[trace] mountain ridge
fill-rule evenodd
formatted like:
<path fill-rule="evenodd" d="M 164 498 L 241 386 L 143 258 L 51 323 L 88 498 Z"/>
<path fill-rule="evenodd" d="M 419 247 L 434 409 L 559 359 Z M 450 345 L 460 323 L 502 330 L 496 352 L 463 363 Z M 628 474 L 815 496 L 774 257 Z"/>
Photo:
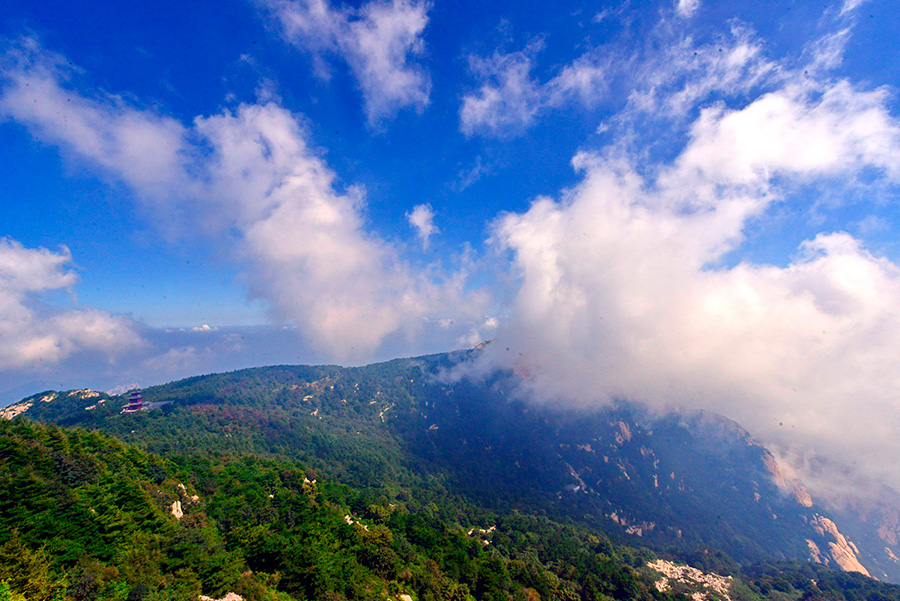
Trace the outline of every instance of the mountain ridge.
<path fill-rule="evenodd" d="M 391 361 L 352 369 L 333 366 L 277 366 L 195 377 L 144 390 L 148 402 L 171 401 L 160 410 L 132 416 L 117 415 L 121 398 L 82 390 L 59 394 L 48 402 L 49 392 L 39 393 L 7 408 L 32 419 L 99 429 L 155 452 L 183 452 L 192 445 L 211 444 L 223 452 L 256 452 L 272 458 L 302 461 L 356 487 L 378 489 L 383 480 L 407 487 L 425 479 L 497 509 L 539 509 L 597 528 L 618 540 L 689 552 L 704 548 L 721 548 L 744 563 L 766 558 L 811 560 L 900 583 L 900 571 L 887 532 L 854 518 L 852 511 L 836 514 L 816 503 L 801 483 L 784 476 L 775 457 L 734 421 L 712 414 L 653 416 L 636 406 L 623 403 L 590 412 L 552 412 L 510 397 L 516 387 L 515 374 L 495 373 L 480 381 L 444 382 L 433 375 L 469 358 L 473 350 Z M 855 533 L 849 538 L 844 523 Z"/>

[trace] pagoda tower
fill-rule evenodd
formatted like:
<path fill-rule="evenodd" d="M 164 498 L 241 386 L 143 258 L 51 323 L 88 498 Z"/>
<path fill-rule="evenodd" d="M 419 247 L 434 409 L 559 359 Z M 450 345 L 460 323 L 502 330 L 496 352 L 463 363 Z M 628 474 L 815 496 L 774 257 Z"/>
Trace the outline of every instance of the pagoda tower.
<path fill-rule="evenodd" d="M 131 413 L 145 409 L 146 407 L 141 394 L 140 389 L 135 389 L 130 392 L 128 402 L 121 412 L 124 413 Z"/>

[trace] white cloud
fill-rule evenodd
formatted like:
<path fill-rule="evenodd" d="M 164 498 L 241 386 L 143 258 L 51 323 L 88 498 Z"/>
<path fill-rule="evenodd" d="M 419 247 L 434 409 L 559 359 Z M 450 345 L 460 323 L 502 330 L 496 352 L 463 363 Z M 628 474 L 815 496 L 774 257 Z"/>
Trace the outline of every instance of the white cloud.
<path fill-rule="evenodd" d="M 499 320 L 495 317 L 486 317 L 483 322 L 472 327 L 471 330 L 457 339 L 457 345 L 462 348 L 471 348 L 484 342 L 494 335 L 500 324 Z"/>
<path fill-rule="evenodd" d="M 212 349 L 206 347 L 200 351 L 194 346 L 181 347 L 171 348 L 160 354 L 152 356 L 147 359 L 143 362 L 142 368 L 151 372 L 160 373 L 190 373 L 196 366 L 200 360 L 200 355 L 204 354 L 208 356 L 212 353 Z"/>
<path fill-rule="evenodd" d="M 638 61 L 625 62 L 625 76 L 632 90 L 629 97 L 630 111 L 636 114 L 638 119 L 645 119 L 649 116 L 670 120 L 674 117 L 693 118 L 691 112 L 714 96 L 728 99 L 740 97 L 764 85 L 777 85 L 784 79 L 781 66 L 766 56 L 761 42 L 745 27 L 735 24 L 727 35 L 720 35 L 710 43 L 697 44 L 691 36 L 674 37 L 666 27 L 654 34 L 659 51 L 652 51 Z"/>
<path fill-rule="evenodd" d="M 113 387 L 105 391 L 110 395 L 120 395 L 129 392 L 129 391 L 140 387 L 137 382 L 132 382 L 127 384 L 120 384 Z"/>
<path fill-rule="evenodd" d="M 480 81 L 480 87 L 464 96 L 460 110 L 460 129 L 467 135 L 513 136 L 521 134 L 551 109 L 577 105 L 594 108 L 607 98 L 610 83 L 620 79 L 628 93 L 628 109 L 617 117 L 644 120 L 649 116 L 671 121 L 673 117 L 693 118 L 689 112 L 714 95 L 727 98 L 739 97 L 760 86 L 778 84 L 784 79 L 781 67 L 766 57 L 760 42 L 745 27 L 735 24 L 727 36 L 719 36 L 710 43 L 699 45 L 689 36 L 675 37 L 665 21 L 651 34 L 657 38 L 649 51 L 636 51 L 632 45 L 626 51 L 614 45 L 591 49 L 559 68 L 557 75 L 542 83 L 531 74 L 543 45 L 542 40 L 533 42 L 523 50 L 510 53 L 495 52 L 491 57 L 470 56 L 469 61 L 470 72 Z M 827 61 L 826 52 L 837 52 L 838 39 L 831 44 L 822 43 L 811 50 L 822 61 Z"/>
<path fill-rule="evenodd" d="M 699 0 L 677 0 L 676 5 L 676 12 L 681 16 L 687 18 L 691 17 L 699 7 L 700 3 Z"/>
<path fill-rule="evenodd" d="M 439 231 L 433 223 L 434 213 L 430 205 L 425 204 L 415 205 L 412 212 L 407 214 L 407 218 L 416 231 L 418 236 L 422 241 L 423 247 L 427 249 L 429 242 L 431 236 Z"/>
<path fill-rule="evenodd" d="M 140 345 L 141 341 L 133 324 L 128 319 L 92 309 L 52 310 L 40 303 L 40 296 L 53 291 L 72 288 L 77 282 L 77 275 L 65 266 L 71 262 L 70 252 L 64 248 L 57 252 L 41 249 L 30 249 L 11 239 L 3 238 L 0 242 L 0 371 L 11 369 L 49 367 L 80 351 L 98 351 L 111 358 L 123 351 Z"/>
<path fill-rule="evenodd" d="M 814 72 L 834 69 L 842 63 L 846 45 L 850 38 L 851 29 L 849 27 L 841 30 L 824 36 L 816 40 L 808 46 L 807 51 L 812 57 L 808 68 Z"/>
<path fill-rule="evenodd" d="M 769 57 L 763 40 L 738 23 L 726 34 L 700 45 L 664 17 L 645 52 L 620 58 L 604 76 L 631 93 L 626 106 L 602 123 L 613 142 L 600 153 L 580 152 L 573 161 L 583 181 L 557 199 L 538 197 L 526 212 L 501 215 L 494 224 L 492 240 L 499 250 L 513 252 L 513 271 L 520 278 L 512 309 L 486 353 L 484 367 L 510 367 L 525 377 L 529 393 L 539 402 L 590 405 L 620 399 L 638 400 L 658 409 L 713 410 L 736 419 L 799 466 L 843 464 L 850 456 L 864 474 L 900 488 L 900 469 L 882 459 L 899 454 L 900 405 L 893 394 L 900 384 L 900 266 L 867 250 L 862 242 L 844 231 L 824 231 L 799 244 L 795 258 L 778 265 L 737 262 L 747 230 L 765 227 L 772 207 L 819 206 L 823 199 L 804 197 L 822 190 L 830 208 L 858 195 L 861 177 L 870 191 L 900 184 L 900 124 L 890 110 L 889 90 L 859 86 L 828 73 L 838 65 L 850 33 L 846 22 L 805 47 L 799 60 Z M 474 98 L 482 101 L 464 132 L 524 130 L 545 110 L 543 87 L 532 75 L 535 54 L 521 54 L 508 63 L 493 61 L 497 75 Z M 517 86 L 504 84 L 506 73 Z"/>
<path fill-rule="evenodd" d="M 482 83 L 478 90 L 464 96 L 460 111 L 460 130 L 467 135 L 480 134 L 503 136 L 519 134 L 532 125 L 539 113 L 550 108 L 563 106 L 572 102 L 579 102 L 586 106 L 593 106 L 605 92 L 609 66 L 596 52 L 586 53 L 560 70 L 559 74 L 544 83 L 539 83 L 531 74 L 535 59 L 543 44 L 537 40 L 521 51 L 505 54 L 496 51 L 490 58 L 474 56 L 469 57 L 469 69 Z"/>
<path fill-rule="evenodd" d="M 429 4 L 404 0 L 381 1 L 374 0 L 361 6 L 358 10 L 333 8 L 327 0 L 261 0 L 261 4 L 272 14 L 283 36 L 289 42 L 313 54 L 317 72 L 322 76 L 327 76 L 326 54 L 340 55 L 349 65 L 362 91 L 370 124 L 375 124 L 406 107 L 412 107 L 420 111 L 428 104 L 431 84 L 425 69 L 413 60 L 424 53 L 423 33 L 428 21 Z"/>
<path fill-rule="evenodd" d="M 401 108 L 411 106 L 421 110 L 429 103 L 430 81 L 423 68 L 410 62 L 410 57 L 422 55 L 424 44 L 421 36 L 428 21 L 426 14 L 428 8 L 427 4 L 413 4 L 400 0 L 394 0 L 391 4 L 371 2 L 361 8 L 361 18 L 351 23 L 353 50 L 349 55 L 351 64 L 360 82 L 367 104 L 367 110 L 370 120 L 375 120 L 392 114 Z"/>
<path fill-rule="evenodd" d="M 511 315 L 488 350 L 488 362 L 514 368 L 527 377 L 533 396 L 546 402 L 603 403 L 626 397 L 659 408 L 715 409 L 739 421 L 768 443 L 839 460 L 853 456 L 867 473 L 900 487 L 900 471 L 880 460 L 862 460 L 876 447 L 880 458 L 899 454 L 900 405 L 894 393 L 900 385 L 900 266 L 871 254 L 847 232 L 824 232 L 801 244 L 796 257 L 785 266 L 741 262 L 729 267 L 724 258 L 742 244 L 745 229 L 774 203 L 782 201 L 783 184 L 827 181 L 839 187 L 864 170 L 895 184 L 900 182 L 900 125 L 887 109 L 889 99 L 883 90 L 861 90 L 845 81 L 810 82 L 798 75 L 781 87 L 733 109 L 717 104 L 701 109 L 678 156 L 665 165 L 654 164 L 648 154 L 617 146 L 603 155 L 579 154 L 573 164 L 585 174 L 581 183 L 558 199 L 537 198 L 526 212 L 502 215 L 494 225 L 493 241 L 500 249 L 512 251 L 520 283 Z"/>
<path fill-rule="evenodd" d="M 838 81 L 823 91 L 793 86 L 761 96 L 743 109 L 728 111 L 719 106 L 704 109 L 693 127 L 691 143 L 680 159 L 681 172 L 700 171 L 707 180 L 734 183 L 749 183 L 775 170 L 817 176 L 836 175 L 864 164 L 884 169 L 892 177 L 900 176 L 900 158 L 896 153 L 900 145 L 900 127 L 886 109 L 886 90 L 863 92 L 855 90 L 847 81 Z"/>
<path fill-rule="evenodd" d="M 860 233 L 864 235 L 874 232 L 885 231 L 889 230 L 889 224 L 883 219 L 875 215 L 870 214 L 860 220 L 855 224 Z"/>
<path fill-rule="evenodd" d="M 547 98 L 545 102 L 548 106 L 553 107 L 561 106 L 573 100 L 578 100 L 585 106 L 589 107 L 594 106 L 606 91 L 607 80 L 609 73 L 609 64 L 596 52 L 590 52 L 583 55 L 564 67 L 558 75 L 545 84 Z"/>
<path fill-rule="evenodd" d="M 533 45 L 525 51 L 506 54 L 494 54 L 491 58 L 469 57 L 470 71 L 485 81 L 477 92 L 465 96 L 460 110 L 461 130 L 468 135 L 481 131 L 497 135 L 524 130 L 531 124 L 543 101 L 541 88 L 531 75 L 533 57 L 538 47 Z"/>
<path fill-rule="evenodd" d="M 478 155 L 473 166 L 459 171 L 457 175 L 457 179 L 452 185 L 452 189 L 457 193 L 465 190 L 479 181 L 485 176 L 493 174 L 493 169 L 491 165 L 484 162 L 481 155 Z"/>
<path fill-rule="evenodd" d="M 861 5 L 869 0 L 845 0 L 840 13 L 842 16 L 853 12 Z"/>
<path fill-rule="evenodd" d="M 273 105 L 241 107 L 238 112 L 196 120 L 196 129 L 216 150 L 208 167 L 210 185 L 204 197 L 217 200 L 222 215 L 234 220 L 243 237 L 239 245 L 251 267 L 247 276 L 256 295 L 269 301 L 280 318 L 296 322 L 306 335 L 340 359 L 356 359 L 370 355 L 390 335 L 401 331 L 413 336 L 422 319 L 448 311 L 454 314 L 453 298 L 462 292 L 460 287 L 438 285 L 411 272 L 389 245 L 366 232 L 361 212 L 363 192 L 354 188 L 341 195 L 333 186 L 334 174 L 308 147 L 301 129 L 291 114 Z"/>
<path fill-rule="evenodd" d="M 278 21 L 283 35 L 289 41 L 297 45 L 303 45 L 308 50 L 315 53 L 326 51 L 338 51 L 340 31 L 345 26 L 349 16 L 346 11 L 333 9 L 327 0 L 308 0 L 304 2 L 287 0 L 273 0 L 261 3 L 264 7 L 271 11 Z"/>
<path fill-rule="evenodd" d="M 463 324 L 473 315 L 480 315 L 483 299 L 476 293 L 463 302 L 465 274 L 417 273 L 402 261 L 393 247 L 365 230 L 362 189 L 337 190 L 333 171 L 307 144 L 306 134 L 295 116 L 275 104 L 241 105 L 236 111 L 196 118 L 190 129 L 147 110 L 135 109 L 115 97 L 86 98 L 64 85 L 67 73 L 58 57 L 46 58 L 35 41 L 27 38 L 24 50 L 12 50 L 5 63 L 6 85 L 0 98 L 0 111 L 27 125 L 41 140 L 58 144 L 80 159 L 99 165 L 106 173 L 132 187 L 147 214 L 161 222 L 174 235 L 203 236 L 236 259 L 253 294 L 267 301 L 278 319 L 297 323 L 303 335 L 332 357 L 343 360 L 367 359 L 389 338 L 415 338 L 427 320 L 453 315 Z"/>
<path fill-rule="evenodd" d="M 65 138 L 79 153 L 90 157 L 102 167 L 123 172 L 123 176 L 146 189 L 156 188 L 158 181 L 167 182 L 177 175 L 180 167 L 177 160 L 183 136 L 182 127 L 172 119 L 148 113 L 139 113 L 124 106 L 121 98 L 110 96 L 94 100 L 70 94 L 58 84 L 64 59 L 59 55 L 44 52 L 34 37 L 21 38 L 19 45 L 3 57 L 4 90 L 0 103 L 0 110 L 16 119 L 30 124 L 41 137 L 53 139 Z M 68 105 L 68 111 L 59 109 Z"/>

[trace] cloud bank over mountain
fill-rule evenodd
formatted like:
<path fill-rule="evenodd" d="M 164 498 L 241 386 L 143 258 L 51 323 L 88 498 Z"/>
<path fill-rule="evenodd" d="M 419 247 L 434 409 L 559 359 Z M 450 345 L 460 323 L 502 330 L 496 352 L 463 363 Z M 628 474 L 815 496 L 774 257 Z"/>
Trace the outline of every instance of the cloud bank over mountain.
<path fill-rule="evenodd" d="M 634 101 L 611 132 L 624 141 L 599 152 L 581 152 L 572 161 L 583 180 L 555 198 L 538 197 L 526 212 L 501 215 L 493 226 L 495 244 L 513 253 L 513 267 L 520 279 L 510 319 L 504 323 L 487 360 L 525 374 L 532 397 L 540 402 L 585 405 L 629 399 L 660 409 L 711 410 L 728 415 L 795 460 L 805 453 L 819 454 L 839 463 L 851 458 L 871 477 L 900 487 L 900 473 L 888 459 L 900 453 L 895 433 L 900 427 L 900 408 L 895 393 L 900 383 L 900 266 L 886 258 L 875 256 L 848 231 L 823 231 L 801 242 L 785 264 L 760 263 L 737 258 L 747 231 L 804 185 L 850 190 L 864 173 L 891 188 L 900 178 L 900 124 L 890 110 L 887 90 L 860 87 L 846 80 L 760 60 L 760 51 L 739 34 L 724 54 L 734 89 L 759 89 L 747 102 L 707 102 L 711 81 L 681 80 L 670 67 L 665 74 L 640 73 L 652 89 L 635 88 Z M 633 124 L 639 119 L 668 120 L 674 132 L 681 114 L 697 115 L 687 128 L 683 146 L 669 162 L 648 162 Z M 681 63 L 686 72 L 705 63 L 708 50 L 700 47 L 694 65 Z M 673 44 L 674 62 L 658 57 L 648 64 L 679 65 L 680 47 Z M 660 93 L 660 83 L 676 84 Z"/>
<path fill-rule="evenodd" d="M 70 255 L 6 239 L 0 247 L 0 340 L 5 341 L 0 369 L 61 364 L 78 353 L 104 351 L 108 360 L 143 353 L 137 363 L 155 377 L 215 367 L 217 354 L 240 363 L 272 341 L 295 340 L 300 357 L 353 363 L 497 340 L 484 355 L 485 366 L 514 369 L 526 378 L 529 396 L 542 403 L 589 406 L 626 398 L 660 409 L 714 410 L 737 420 L 803 470 L 815 455 L 840 463 L 852 456 L 864 474 L 900 488 L 900 471 L 886 459 L 899 453 L 900 405 L 892 392 L 900 387 L 900 269 L 896 257 L 870 245 L 865 234 L 889 227 L 881 209 L 894 203 L 900 178 L 900 130 L 893 91 L 840 72 L 861 3 L 852 1 L 824 12 L 811 38 L 794 54 L 780 56 L 764 35 L 733 19 L 702 35 L 696 26 L 707 6 L 695 1 L 666 2 L 642 44 L 631 38 L 623 11 L 605 11 L 589 21 L 595 27 L 619 20 L 623 33 L 596 44 L 589 34 L 561 52 L 560 36 L 529 35 L 523 44 L 458 44 L 452 60 L 428 62 L 428 24 L 440 16 L 430 3 L 372 1 L 354 9 L 308 0 L 268 0 L 254 5 L 280 41 L 307 53 L 322 83 L 344 66 L 361 96 L 367 136 L 390 136 L 389 122 L 409 107 L 424 126 L 440 118 L 454 145 L 430 144 L 449 154 L 474 146 L 472 177 L 459 184 L 462 161 L 400 150 L 389 174 L 425 173 L 445 161 L 456 175 L 443 186 L 462 197 L 503 172 L 503 156 L 528 146 L 549 174 L 562 151 L 544 145 L 564 118 L 577 114 L 591 131 L 564 152 L 576 175 L 547 193 L 507 200 L 521 172 L 477 198 L 493 217 L 478 221 L 437 194 L 412 193 L 392 201 L 401 207 L 393 221 L 368 205 L 370 173 L 321 149 L 306 117 L 272 94 L 182 117 L 124 92 L 99 91 L 86 72 L 30 34 L 9 43 L 1 64 L 0 114 L 125 193 L 143 220 L 171 246 L 196 242 L 233 267 L 247 295 L 266 303 L 274 330 L 246 341 L 233 331 L 166 332 L 140 326 L 140 320 L 77 306 L 49 309 L 52 292 L 75 286 Z M 460 71 L 456 87 L 434 94 L 439 77 L 429 65 L 450 63 Z M 849 207 L 856 221 L 829 219 Z M 469 239 L 451 243 L 454 223 Z M 361 176 L 344 179 L 336 164 Z M 27 277 L 15 266 L 36 264 Z"/>

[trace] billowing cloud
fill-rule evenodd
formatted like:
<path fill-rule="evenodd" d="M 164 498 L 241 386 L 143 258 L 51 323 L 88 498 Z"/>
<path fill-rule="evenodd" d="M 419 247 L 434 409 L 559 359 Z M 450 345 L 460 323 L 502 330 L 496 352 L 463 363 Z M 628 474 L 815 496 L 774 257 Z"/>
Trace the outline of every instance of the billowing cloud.
<path fill-rule="evenodd" d="M 54 291 L 70 289 L 79 281 L 77 275 L 66 266 L 73 260 L 67 248 L 54 252 L 44 248 L 32 249 L 6 237 L 0 240 L 0 375 L 4 370 L 28 368 L 50 367 L 73 354 L 82 351 L 98 351 L 104 356 L 113 357 L 125 350 L 138 346 L 142 342 L 133 324 L 126 318 L 88 308 L 52 309 L 40 302 L 41 296 Z"/>
<path fill-rule="evenodd" d="M 273 17 L 282 35 L 288 42 L 313 54 L 317 72 L 322 76 L 327 76 L 326 56 L 339 55 L 349 65 L 362 91 L 369 120 L 373 125 L 407 106 L 420 111 L 429 103 L 430 79 L 424 68 L 414 60 L 424 52 L 423 32 L 428 22 L 429 4 L 422 2 L 373 0 L 357 9 L 333 8 L 327 0 L 259 0 Z"/>
<path fill-rule="evenodd" d="M 890 113 L 886 91 L 861 88 L 843 80 L 816 80 L 773 64 L 767 70 L 778 84 L 737 106 L 716 102 L 697 106 L 706 94 L 689 94 L 693 108 L 677 115 L 662 104 L 631 105 L 617 122 L 623 142 L 601 153 L 580 153 L 573 162 L 584 179 L 558 199 L 538 197 L 526 212 L 501 215 L 494 224 L 493 241 L 498 248 L 511 251 L 520 283 L 510 318 L 502 326 L 484 361 L 518 370 L 525 377 L 531 397 L 545 402 L 589 405 L 627 398 L 661 409 L 712 409 L 738 420 L 765 441 L 793 458 L 820 455 L 838 463 L 852 456 L 866 474 L 900 487 L 900 470 L 881 459 L 899 454 L 900 404 L 895 393 L 900 385 L 900 266 L 874 254 L 847 231 L 824 231 L 800 244 L 793 259 L 783 265 L 734 261 L 732 253 L 742 246 L 747 228 L 762 221 L 772 206 L 793 200 L 786 195 L 804 185 L 826 184 L 839 192 L 864 172 L 889 186 L 900 184 L 900 123 Z M 676 156 L 662 163 L 640 149 L 641 139 L 634 115 L 650 112 L 660 120 L 696 115 Z M 759 70 L 745 69 L 735 85 L 746 91 Z"/>
<path fill-rule="evenodd" d="M 696 172 L 706 180 L 728 183 L 751 183 L 773 170 L 813 176 L 829 176 L 859 169 L 863 165 L 881 167 L 892 180 L 900 176 L 897 150 L 900 146 L 900 127 L 887 110 L 885 90 L 862 92 L 853 89 L 847 81 L 840 81 L 822 91 L 791 88 L 767 94 L 738 111 L 726 111 L 721 106 L 704 109 L 692 130 L 693 141 L 680 158 L 679 169 Z"/>
<path fill-rule="evenodd" d="M 596 53 L 587 53 L 562 68 L 556 76 L 542 84 L 531 75 L 536 56 L 543 46 L 539 39 L 521 51 L 506 53 L 496 52 L 490 57 L 470 56 L 469 69 L 482 83 L 478 89 L 464 96 L 459 115 L 461 131 L 467 135 L 480 134 L 504 136 L 521 134 L 531 125 L 540 112 L 572 102 L 578 102 L 591 107 L 605 92 L 608 64 Z"/>
<path fill-rule="evenodd" d="M 86 98 L 64 84 L 69 74 L 61 58 L 45 53 L 30 37 L 8 55 L 4 69 L 5 85 L 0 100 L 0 111 L 26 125 L 39 139 L 56 144 L 131 187 L 147 214 L 173 235 L 202 235 L 237 261 L 253 294 L 268 302 L 278 319 L 296 323 L 304 336 L 335 359 L 352 360 L 369 357 L 392 335 L 413 339 L 429 324 L 449 315 L 464 325 L 469 311 L 480 320 L 482 299 L 477 293 L 464 302 L 464 272 L 450 274 L 413 272 L 391 245 L 367 232 L 362 212 L 364 195 L 362 189 L 337 190 L 334 173 L 308 144 L 307 137 L 296 116 L 274 104 L 242 105 L 233 111 L 195 119 L 190 129 L 148 110 L 136 108 L 113 96 Z"/>

